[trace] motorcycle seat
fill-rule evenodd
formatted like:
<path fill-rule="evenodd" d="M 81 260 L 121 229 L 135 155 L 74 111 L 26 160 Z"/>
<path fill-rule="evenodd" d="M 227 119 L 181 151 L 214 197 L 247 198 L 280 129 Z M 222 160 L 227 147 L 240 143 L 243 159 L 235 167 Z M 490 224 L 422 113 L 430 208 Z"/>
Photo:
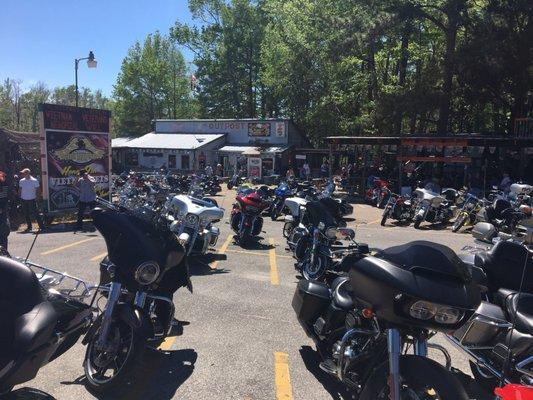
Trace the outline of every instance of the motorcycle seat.
<path fill-rule="evenodd" d="M 518 331 L 527 334 L 533 334 L 533 295 L 522 293 L 523 294 L 515 293 L 507 296 L 505 303 L 506 307 L 505 308 L 509 319 L 511 322 L 516 314 L 515 326 Z"/>
<path fill-rule="evenodd" d="M 353 308 L 354 303 L 350 292 L 350 288 L 348 284 L 345 284 L 349 281 L 349 277 L 338 277 L 333 281 L 332 286 L 332 295 L 334 303 L 340 308 L 344 310 L 349 310 Z"/>
<path fill-rule="evenodd" d="M 496 292 L 500 288 L 505 288 L 517 291 L 519 288 L 522 276 L 527 249 L 520 244 L 508 241 L 498 241 L 490 251 L 476 253 L 474 260 L 474 265 L 481 268 L 485 271 L 492 292 Z M 524 291 L 528 293 L 533 293 L 533 276 L 526 274 L 524 284 Z M 530 256 L 528 260 L 527 270 L 533 268 L 533 261 Z"/>

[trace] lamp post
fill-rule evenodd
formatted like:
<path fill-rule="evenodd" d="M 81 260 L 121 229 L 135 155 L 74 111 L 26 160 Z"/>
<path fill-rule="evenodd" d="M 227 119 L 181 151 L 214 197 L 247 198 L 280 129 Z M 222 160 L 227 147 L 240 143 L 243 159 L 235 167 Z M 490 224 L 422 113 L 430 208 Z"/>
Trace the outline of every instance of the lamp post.
<path fill-rule="evenodd" d="M 76 94 L 75 101 L 76 107 L 78 107 L 79 92 L 78 91 L 78 66 L 79 62 L 83 60 L 87 60 L 87 64 L 88 68 L 96 68 L 97 66 L 97 62 L 94 57 L 94 55 L 92 51 L 90 51 L 88 57 L 81 58 L 77 59 L 75 59 L 75 92 L 76 90 L 75 96 Z"/>

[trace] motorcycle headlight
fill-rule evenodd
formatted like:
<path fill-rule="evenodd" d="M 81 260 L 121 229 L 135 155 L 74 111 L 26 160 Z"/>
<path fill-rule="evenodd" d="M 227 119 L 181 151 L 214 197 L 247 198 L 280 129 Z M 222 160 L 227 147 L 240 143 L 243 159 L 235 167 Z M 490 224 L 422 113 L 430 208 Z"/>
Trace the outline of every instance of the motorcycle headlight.
<path fill-rule="evenodd" d="M 139 284 L 144 285 L 150 285 L 156 281 L 160 273 L 160 268 L 157 262 L 151 261 L 147 261 L 138 266 L 135 272 L 135 278 Z"/>
<path fill-rule="evenodd" d="M 188 214 L 186 215 L 185 220 L 188 225 L 194 226 L 198 224 L 199 218 L 197 215 L 188 213 L 190 214 Z"/>
<path fill-rule="evenodd" d="M 414 318 L 422 320 L 428 320 L 432 319 L 437 323 L 447 325 L 453 325 L 459 322 L 463 317 L 465 313 L 461 310 L 453 307 L 442 305 L 420 300 L 422 301 L 417 301 L 412 304 L 409 310 L 409 315 Z"/>
<path fill-rule="evenodd" d="M 437 309 L 436 305 L 432 303 L 425 301 L 417 301 L 412 304 L 409 310 L 410 316 L 414 318 L 424 320 L 428 320 L 435 316 Z"/>
<path fill-rule="evenodd" d="M 444 324 L 448 324 L 453 325 L 460 321 L 464 314 L 463 311 L 452 307 L 442 306 L 437 309 L 437 312 L 434 318 L 437 323 Z"/>

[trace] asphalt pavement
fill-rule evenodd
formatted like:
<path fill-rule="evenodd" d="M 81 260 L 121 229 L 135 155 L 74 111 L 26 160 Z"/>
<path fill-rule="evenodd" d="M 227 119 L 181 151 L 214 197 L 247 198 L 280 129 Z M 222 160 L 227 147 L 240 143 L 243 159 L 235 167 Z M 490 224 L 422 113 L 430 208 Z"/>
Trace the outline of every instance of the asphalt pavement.
<path fill-rule="evenodd" d="M 182 332 L 177 332 L 160 345 L 160 349 L 148 351 L 141 379 L 130 384 L 123 399 L 281 399 L 288 400 L 295 399 L 318 400 L 351 398 L 337 382 L 319 369 L 312 342 L 299 326 L 291 306 L 291 302 L 297 280 L 293 259 L 287 251 L 282 232 L 283 222 L 265 218 L 264 230 L 257 244 L 245 250 L 233 243 L 228 218 L 234 191 L 217 197 L 218 203 L 226 209 L 226 218 L 220 223 L 221 235 L 213 256 L 193 259 L 190 263 L 194 293 L 181 289 L 175 294 L 176 318 L 182 322 Z M 98 232 L 73 233 L 65 225 L 56 225 L 49 231 L 38 236 L 30 256 L 31 260 L 95 283 L 99 278 L 98 263 L 106 254 L 106 244 Z M 367 243 L 373 248 L 381 248 L 421 239 L 442 243 L 457 251 L 474 241 L 468 233 L 453 234 L 450 229 L 428 229 L 416 230 L 411 227 L 380 226 L 381 210 L 365 205 L 355 205 L 354 218 L 347 225 L 356 229 L 356 240 Z M 43 399 L 95 399 L 84 387 L 82 363 L 85 347 L 79 343 L 67 353 L 42 369 L 35 379 L 19 387 L 18 398 Z M 36 235 L 13 232 L 9 238 L 10 251 L 13 255 L 25 257 Z M 467 358 L 452 348 L 440 336 L 433 339 L 449 348 L 453 358 L 453 366 L 469 374 Z"/>

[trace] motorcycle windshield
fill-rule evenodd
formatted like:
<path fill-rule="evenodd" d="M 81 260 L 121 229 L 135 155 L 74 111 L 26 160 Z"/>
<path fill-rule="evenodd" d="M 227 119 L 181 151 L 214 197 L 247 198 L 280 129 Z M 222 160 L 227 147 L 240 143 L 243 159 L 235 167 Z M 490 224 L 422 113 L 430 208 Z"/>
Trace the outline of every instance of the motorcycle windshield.
<path fill-rule="evenodd" d="M 155 229 L 153 224 L 127 212 L 95 209 L 92 213 L 93 222 L 96 228 L 102 235 L 106 242 L 109 260 L 116 265 L 119 275 L 132 282 L 134 270 L 142 263 L 148 261 L 155 261 L 160 265 L 162 272 L 181 263 L 186 255 L 183 248 L 171 232 L 161 232 Z M 188 270 L 184 268 L 179 279 L 180 285 L 188 285 Z"/>
<path fill-rule="evenodd" d="M 326 228 L 337 227 L 337 224 L 334 218 L 324 204 L 319 201 L 314 201 L 307 203 L 306 208 L 309 221 L 313 226 L 317 227 L 320 222 L 323 222 Z"/>

